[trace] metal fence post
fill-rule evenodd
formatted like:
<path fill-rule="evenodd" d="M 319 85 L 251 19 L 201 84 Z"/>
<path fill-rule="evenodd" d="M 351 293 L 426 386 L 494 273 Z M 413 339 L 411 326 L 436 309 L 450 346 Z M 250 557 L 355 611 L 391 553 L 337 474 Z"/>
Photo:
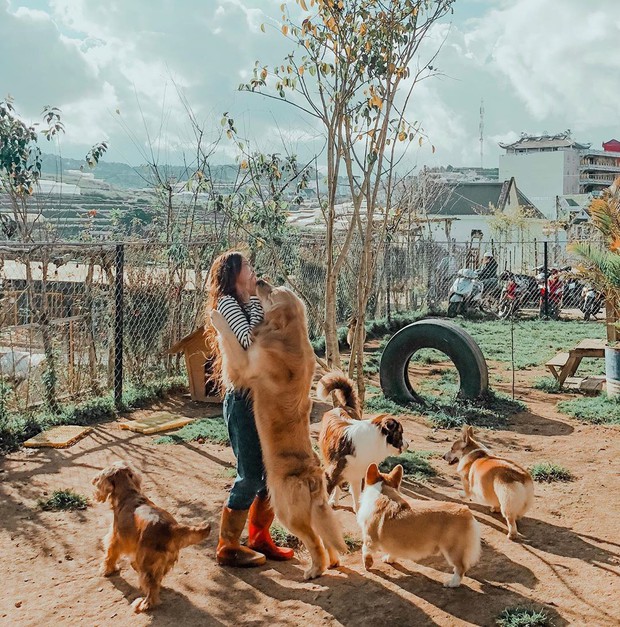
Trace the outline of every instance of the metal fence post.
<path fill-rule="evenodd" d="M 122 409 L 123 375 L 123 322 L 124 288 L 124 244 L 117 244 L 115 255 L 115 280 L 114 284 L 115 294 L 114 344 L 114 403 L 117 410 Z"/>
<path fill-rule="evenodd" d="M 548 270 L 548 242 L 546 239 L 544 242 L 544 280 L 545 284 L 544 303 L 544 307 L 545 319 L 549 320 L 549 293 Z"/>

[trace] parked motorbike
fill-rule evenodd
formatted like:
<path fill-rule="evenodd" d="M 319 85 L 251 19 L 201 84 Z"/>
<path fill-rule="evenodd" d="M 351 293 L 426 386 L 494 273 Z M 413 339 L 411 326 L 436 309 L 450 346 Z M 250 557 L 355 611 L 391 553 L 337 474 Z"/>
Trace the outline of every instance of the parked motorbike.
<path fill-rule="evenodd" d="M 554 320 L 558 320 L 560 316 L 562 297 L 562 283 L 557 270 L 551 272 L 549 278 L 545 282 L 545 273 L 541 272 L 536 277 L 538 284 L 540 296 L 539 305 L 539 314 L 540 318 L 548 318 Z M 544 297 L 548 286 L 549 291 L 548 298 Z"/>
<path fill-rule="evenodd" d="M 454 317 L 459 314 L 463 314 L 472 309 L 477 309 L 481 310 L 481 304 L 484 288 L 483 283 L 479 280 L 477 271 L 464 268 L 457 273 L 457 277 L 452 285 L 449 296 L 448 313 L 448 317 Z"/>
<path fill-rule="evenodd" d="M 497 316 L 501 319 L 510 318 L 518 314 L 527 296 L 527 289 L 528 285 L 525 277 L 520 276 L 508 271 L 504 271 L 500 276 L 500 280 L 504 283 L 499 300 Z"/>
<path fill-rule="evenodd" d="M 584 320 L 589 320 L 591 316 L 596 320 L 599 312 L 604 305 L 605 301 L 604 295 L 590 286 L 587 285 L 582 288 L 582 300 L 580 304 L 580 308 L 584 315 Z"/>
<path fill-rule="evenodd" d="M 584 297 L 582 292 L 584 285 L 575 275 L 575 272 L 570 267 L 562 268 L 564 276 L 562 307 L 571 309 L 580 308 Z"/>

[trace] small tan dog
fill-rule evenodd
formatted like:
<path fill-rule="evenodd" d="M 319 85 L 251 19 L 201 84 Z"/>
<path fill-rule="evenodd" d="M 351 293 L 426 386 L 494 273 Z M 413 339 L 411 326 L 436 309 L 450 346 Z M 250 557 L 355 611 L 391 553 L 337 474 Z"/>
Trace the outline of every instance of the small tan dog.
<path fill-rule="evenodd" d="M 141 491 L 141 478 L 137 471 L 126 462 L 118 461 L 95 476 L 92 481 L 95 488 L 94 498 L 101 503 L 110 500 L 114 515 L 112 526 L 104 541 L 106 552 L 101 572 L 106 577 L 118 573 L 117 562 L 122 554 L 130 557 L 132 567 L 138 572 L 140 586 L 146 597 L 136 599 L 132 605 L 137 613 L 147 610 L 158 604 L 162 580 L 178 559 L 180 549 L 203 541 L 210 534 L 210 525 L 192 527 L 178 524 L 171 514 L 151 502 Z"/>
<path fill-rule="evenodd" d="M 490 506 L 492 512 L 500 511 L 508 524 L 508 539 L 515 540 L 519 535 L 516 522 L 529 510 L 533 503 L 534 497 L 533 480 L 528 471 L 512 461 L 495 456 L 480 443 L 473 438 L 473 427 L 465 425 L 459 438 L 443 458 L 451 464 L 458 463 L 457 471 L 462 481 L 463 491 L 460 495 L 480 504 Z"/>
<path fill-rule="evenodd" d="M 467 506 L 453 503 L 437 501 L 405 500 L 399 491 L 404 469 L 400 464 L 388 474 L 380 473 L 376 464 L 370 464 L 366 474 L 366 483 L 357 517 L 363 536 L 363 556 L 365 569 L 371 569 L 373 562 L 373 551 L 379 548 L 386 552 L 382 561 L 392 563 L 399 558 L 410 559 L 416 561 L 440 552 L 453 568 L 453 575 L 444 587 L 458 587 L 464 574 L 478 562 L 481 550 L 480 527 Z"/>

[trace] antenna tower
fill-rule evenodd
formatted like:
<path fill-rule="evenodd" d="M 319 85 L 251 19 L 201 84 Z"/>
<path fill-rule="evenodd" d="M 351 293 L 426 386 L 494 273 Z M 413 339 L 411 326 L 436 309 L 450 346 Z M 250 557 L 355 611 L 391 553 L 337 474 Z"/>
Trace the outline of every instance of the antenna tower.
<path fill-rule="evenodd" d="M 484 128 L 484 101 L 481 97 L 480 110 L 479 132 L 480 152 L 480 168 L 483 169 L 483 150 Z"/>

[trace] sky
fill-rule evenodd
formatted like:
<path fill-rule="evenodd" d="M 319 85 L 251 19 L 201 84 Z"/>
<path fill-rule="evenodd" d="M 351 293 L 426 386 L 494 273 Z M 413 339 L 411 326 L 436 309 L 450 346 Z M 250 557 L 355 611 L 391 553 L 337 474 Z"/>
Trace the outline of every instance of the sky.
<path fill-rule="evenodd" d="M 0 0 L 0 97 L 13 96 L 17 110 L 26 120 L 37 121 L 45 104 L 61 108 L 66 131 L 59 146 L 43 146 L 44 151 L 81 159 L 92 144 L 104 140 L 110 144 L 105 159 L 138 165 L 145 162 L 152 148 L 159 163 L 179 163 L 195 146 L 183 101 L 187 102 L 210 139 L 218 136 L 223 111 L 234 117 L 239 132 L 255 150 L 282 152 L 284 141 L 288 150 L 304 155 L 313 152 L 321 141 L 316 125 L 287 105 L 237 90 L 238 85 L 249 78 L 255 61 L 278 64 L 292 48 L 279 31 L 280 0 Z M 415 141 L 406 157 L 411 168 L 426 165 L 480 166 L 479 120 L 480 102 L 484 99 L 484 167 L 498 167 L 499 142 L 514 141 L 521 132 L 534 133 L 572 131 L 574 139 L 600 147 L 602 141 L 620 137 L 620 14 L 617 0 L 455 0 L 454 13 L 435 26 L 425 46 L 426 53 L 442 46 L 436 63 L 442 75 L 418 84 L 408 108 L 408 119 L 420 121 L 430 140 L 420 148 Z M 233 143 L 222 141 L 215 161 L 231 162 L 237 156 Z"/>

